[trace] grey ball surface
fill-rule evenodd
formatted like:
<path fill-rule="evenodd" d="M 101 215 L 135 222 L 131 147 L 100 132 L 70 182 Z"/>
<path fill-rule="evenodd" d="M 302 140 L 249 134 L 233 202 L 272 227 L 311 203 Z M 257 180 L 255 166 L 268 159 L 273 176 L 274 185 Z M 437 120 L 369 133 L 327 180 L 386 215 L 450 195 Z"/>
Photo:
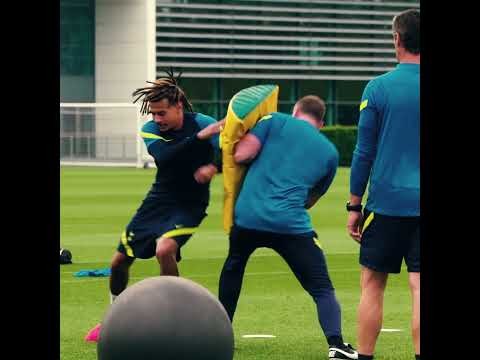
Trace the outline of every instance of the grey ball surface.
<path fill-rule="evenodd" d="M 143 280 L 129 287 L 118 296 L 108 311 L 102 323 L 97 350 L 98 360 L 132 360 L 136 359 L 149 360 L 233 360 L 234 339 L 232 326 L 222 305 L 207 289 L 188 279 L 168 276 L 160 276 Z"/>

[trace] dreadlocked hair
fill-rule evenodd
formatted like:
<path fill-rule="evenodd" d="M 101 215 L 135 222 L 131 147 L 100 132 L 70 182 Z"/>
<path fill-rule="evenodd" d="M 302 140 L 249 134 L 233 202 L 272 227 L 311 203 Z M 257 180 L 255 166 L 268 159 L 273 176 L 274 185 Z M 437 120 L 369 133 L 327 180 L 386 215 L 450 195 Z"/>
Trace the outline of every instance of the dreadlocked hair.
<path fill-rule="evenodd" d="M 142 98 L 142 103 L 140 112 L 143 116 L 149 112 L 149 103 L 159 101 L 166 98 L 171 106 L 181 101 L 188 112 L 193 112 L 191 103 L 188 100 L 183 90 L 178 85 L 182 73 L 180 72 L 176 78 L 172 68 L 165 70 L 167 77 L 163 77 L 156 80 L 154 82 L 146 81 L 148 83 L 153 85 L 135 90 L 132 95 L 136 99 L 132 102 L 135 103 Z"/>

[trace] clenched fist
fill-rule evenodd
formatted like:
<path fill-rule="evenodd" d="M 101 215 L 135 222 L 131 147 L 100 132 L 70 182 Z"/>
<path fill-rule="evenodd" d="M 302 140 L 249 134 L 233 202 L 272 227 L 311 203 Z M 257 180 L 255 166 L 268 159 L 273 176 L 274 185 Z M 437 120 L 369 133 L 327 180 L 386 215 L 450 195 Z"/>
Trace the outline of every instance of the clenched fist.
<path fill-rule="evenodd" d="M 194 176 L 195 179 L 198 183 L 203 184 L 208 183 L 213 177 L 217 172 L 217 168 L 212 164 L 208 164 L 200 167 L 195 171 Z"/>

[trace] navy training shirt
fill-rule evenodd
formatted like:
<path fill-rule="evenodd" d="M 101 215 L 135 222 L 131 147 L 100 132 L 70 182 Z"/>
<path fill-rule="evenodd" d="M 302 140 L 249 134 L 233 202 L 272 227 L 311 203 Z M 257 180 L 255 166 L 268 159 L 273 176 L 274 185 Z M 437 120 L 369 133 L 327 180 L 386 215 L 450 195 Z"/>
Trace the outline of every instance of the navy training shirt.
<path fill-rule="evenodd" d="M 195 136 L 200 130 L 217 121 L 211 117 L 200 113 L 184 113 L 184 122 L 181 129 L 161 132 L 157 124 L 152 120 L 145 123 L 141 130 L 141 135 L 146 145 L 148 153 L 154 158 L 157 169 L 155 180 L 147 196 L 157 198 L 165 204 L 192 205 L 208 206 L 209 198 L 209 184 L 200 184 L 195 181 L 193 174 L 200 166 L 214 162 L 214 152 L 219 150 L 219 138 L 218 134 L 207 140 L 200 140 Z"/>

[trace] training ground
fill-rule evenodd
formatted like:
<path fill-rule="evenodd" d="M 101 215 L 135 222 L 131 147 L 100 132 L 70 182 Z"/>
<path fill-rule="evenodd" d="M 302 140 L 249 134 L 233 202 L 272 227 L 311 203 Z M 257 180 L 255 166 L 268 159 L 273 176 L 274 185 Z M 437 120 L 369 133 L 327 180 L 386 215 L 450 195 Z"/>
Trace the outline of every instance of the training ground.
<path fill-rule="evenodd" d="M 140 204 L 154 179 L 156 169 L 61 167 L 61 246 L 72 251 L 73 265 L 61 265 L 60 351 L 62 360 L 96 360 L 96 345 L 83 340 L 87 331 L 102 319 L 109 305 L 108 278 L 76 278 L 73 273 L 82 269 L 108 268 L 122 231 Z M 278 359 L 299 360 L 328 359 L 328 347 L 319 325 L 314 302 L 302 288 L 283 260 L 271 249 L 259 249 L 253 254 L 247 267 L 234 323 L 235 343 L 235 360 L 271 360 Z M 330 189 L 310 212 L 314 226 L 325 252 L 330 274 L 342 309 L 342 323 L 344 339 L 356 345 L 356 311 L 359 300 L 359 282 L 358 245 L 346 234 L 347 213 L 344 206 L 349 196 L 349 168 L 340 168 Z M 180 275 L 203 285 L 217 296 L 219 275 L 227 252 L 228 242 L 221 221 L 223 193 L 221 174 L 212 183 L 208 216 L 182 250 L 183 259 L 179 265 Z M 406 269 L 402 268 L 402 274 L 390 276 L 385 298 L 383 330 L 377 344 L 376 359 L 411 360 L 414 356 L 410 333 L 410 320 L 411 304 Z M 159 276 L 159 268 L 155 258 L 148 260 L 137 260 L 131 268 L 130 284 L 151 276 Z M 264 334 L 276 336 L 271 338 L 248 338 L 243 335 Z M 401 331 L 387 331 L 394 328 Z"/>

